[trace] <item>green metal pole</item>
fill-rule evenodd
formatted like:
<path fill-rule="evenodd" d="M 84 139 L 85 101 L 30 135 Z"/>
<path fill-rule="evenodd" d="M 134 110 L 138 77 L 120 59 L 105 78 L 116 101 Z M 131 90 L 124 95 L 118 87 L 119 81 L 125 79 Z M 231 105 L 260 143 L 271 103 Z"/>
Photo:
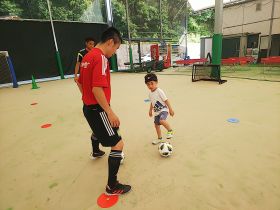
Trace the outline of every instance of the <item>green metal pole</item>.
<path fill-rule="evenodd" d="M 221 65 L 222 47 L 222 33 L 223 15 L 223 0 L 215 0 L 215 18 L 214 33 L 212 41 L 212 64 L 219 65 Z M 220 78 L 220 70 L 216 71 L 213 71 L 216 68 L 213 68 L 213 69 L 211 73 L 211 77 L 216 77 Z"/>
<path fill-rule="evenodd" d="M 110 58 L 111 69 L 115 72 L 119 71 L 118 70 L 117 59 L 117 55 L 116 54 L 114 55 Z"/>
<path fill-rule="evenodd" d="M 60 55 L 59 51 L 56 51 L 56 59 L 58 68 L 60 73 L 61 79 L 62 79 L 66 78 L 64 76 L 62 64 Z"/>
<path fill-rule="evenodd" d="M 132 71 L 134 69 L 133 62 L 133 58 L 131 44 L 130 28 L 129 25 L 129 18 L 128 5 L 129 7 L 128 2 L 128 0 L 126 0 L 126 12 L 127 28 L 128 34 L 129 50 L 129 55 L 130 67 Z"/>
<path fill-rule="evenodd" d="M 215 64 L 220 65 L 221 63 L 222 45 L 222 33 L 223 15 L 223 0 L 215 0 L 215 18 L 214 33 L 212 43 L 212 63 Z"/>
<path fill-rule="evenodd" d="M 133 69 L 134 69 L 133 62 L 133 57 L 131 45 L 129 45 L 129 54 L 130 68 Z"/>
<path fill-rule="evenodd" d="M 215 34 L 213 35 L 212 46 L 212 63 L 218 65 L 222 64 L 221 63 L 222 47 L 222 34 Z"/>

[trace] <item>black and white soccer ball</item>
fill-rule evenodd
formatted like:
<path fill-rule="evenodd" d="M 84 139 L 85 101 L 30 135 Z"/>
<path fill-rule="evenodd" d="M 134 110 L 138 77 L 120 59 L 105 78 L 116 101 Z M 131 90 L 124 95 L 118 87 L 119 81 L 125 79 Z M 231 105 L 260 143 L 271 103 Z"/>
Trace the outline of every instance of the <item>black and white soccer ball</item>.
<path fill-rule="evenodd" d="M 158 148 L 160 155 L 164 157 L 168 157 L 172 154 L 173 150 L 173 148 L 171 144 L 166 142 L 163 142 L 162 144 L 161 142 Z"/>

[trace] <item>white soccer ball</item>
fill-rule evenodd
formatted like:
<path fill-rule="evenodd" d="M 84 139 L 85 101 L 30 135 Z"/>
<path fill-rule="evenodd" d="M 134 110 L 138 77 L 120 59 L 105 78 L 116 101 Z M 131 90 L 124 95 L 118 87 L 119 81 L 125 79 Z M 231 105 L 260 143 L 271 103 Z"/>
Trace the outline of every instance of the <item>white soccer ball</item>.
<path fill-rule="evenodd" d="M 164 157 L 168 157 L 172 154 L 173 148 L 171 144 L 169 143 L 163 142 L 162 144 L 161 142 L 158 148 L 160 155 Z"/>

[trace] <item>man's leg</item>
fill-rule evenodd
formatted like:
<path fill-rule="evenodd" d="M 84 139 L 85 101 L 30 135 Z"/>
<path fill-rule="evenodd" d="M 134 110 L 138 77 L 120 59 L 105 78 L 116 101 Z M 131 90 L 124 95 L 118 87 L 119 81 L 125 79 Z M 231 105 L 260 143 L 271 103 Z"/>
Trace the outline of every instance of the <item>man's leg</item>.
<path fill-rule="evenodd" d="M 100 158 L 101 157 L 105 155 L 105 152 L 101 150 L 100 151 L 99 145 L 100 143 L 94 133 L 92 133 L 91 138 L 92 149 L 92 153 L 91 155 L 92 159 Z"/>
<path fill-rule="evenodd" d="M 124 144 L 123 140 L 120 140 L 115 146 L 111 147 L 111 151 L 109 155 L 108 162 L 108 170 L 109 172 L 108 177 L 108 181 L 106 189 L 106 193 L 109 195 L 117 195 L 126 193 L 130 191 L 131 187 L 132 186 L 128 185 L 120 184 L 117 180 L 117 176 L 120 164 L 122 157 L 122 152 Z"/>
<path fill-rule="evenodd" d="M 108 161 L 109 171 L 108 181 L 108 185 L 111 189 L 116 184 L 118 171 L 119 170 L 120 162 L 122 158 L 121 156 L 124 144 L 122 140 L 121 140 L 113 147 L 111 147 L 111 151 L 109 155 Z"/>

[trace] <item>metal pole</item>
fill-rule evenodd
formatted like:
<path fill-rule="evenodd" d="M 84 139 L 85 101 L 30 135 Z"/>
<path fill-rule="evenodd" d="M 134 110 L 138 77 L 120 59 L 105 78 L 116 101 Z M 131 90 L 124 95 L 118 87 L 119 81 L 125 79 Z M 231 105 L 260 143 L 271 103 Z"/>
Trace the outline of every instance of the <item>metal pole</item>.
<path fill-rule="evenodd" d="M 271 44 L 272 39 L 271 41 L 272 28 L 273 24 L 274 12 L 275 4 L 275 0 L 273 0 L 272 3 L 271 17 L 270 22 L 269 36 L 268 41 L 267 57 L 268 57 L 270 56 Z"/>
<path fill-rule="evenodd" d="M 215 21 L 214 30 L 214 34 L 222 34 L 222 30 L 223 18 L 223 1 L 221 0 L 215 0 Z"/>
<path fill-rule="evenodd" d="M 162 25 L 162 2 L 163 1 L 159 0 L 159 7 L 160 21 L 160 38 L 161 42 L 163 38 L 162 32 L 163 34 Z"/>
<path fill-rule="evenodd" d="M 186 0 L 186 9 L 185 24 L 185 42 L 186 46 L 185 51 L 185 59 L 187 59 L 188 55 L 187 41 L 188 29 L 188 0 Z"/>
<path fill-rule="evenodd" d="M 129 53 L 130 65 L 131 69 L 134 69 L 133 62 L 132 50 L 131 45 L 131 38 L 130 34 L 129 19 L 128 4 L 128 0 L 126 0 L 126 13 L 127 27 L 128 35 L 129 49 Z"/>
<path fill-rule="evenodd" d="M 212 63 L 218 65 L 222 64 L 221 63 L 222 49 L 222 33 L 223 15 L 223 0 L 215 0 L 215 19 L 214 32 L 212 44 Z"/>
<path fill-rule="evenodd" d="M 107 23 L 110 27 L 113 26 L 113 17 L 112 13 L 111 0 L 107 0 L 105 1 L 106 7 L 107 21 Z"/>
<path fill-rule="evenodd" d="M 59 70 L 61 78 L 62 79 L 64 79 L 64 75 L 62 66 L 60 54 L 58 50 L 57 42 L 55 32 L 53 23 L 51 10 L 50 8 L 50 4 L 49 0 L 47 0 L 47 2 L 49 13 L 51 25 L 52 29 L 53 37 L 55 45 L 56 51 L 56 57 L 57 63 Z"/>
<path fill-rule="evenodd" d="M 58 48 L 56 38 L 54 27 L 52 17 L 52 13 L 51 12 L 49 0 L 47 0 L 47 2 L 49 13 L 51 25 L 52 29 L 53 37 L 55 44 L 56 51 L 58 51 Z"/>

